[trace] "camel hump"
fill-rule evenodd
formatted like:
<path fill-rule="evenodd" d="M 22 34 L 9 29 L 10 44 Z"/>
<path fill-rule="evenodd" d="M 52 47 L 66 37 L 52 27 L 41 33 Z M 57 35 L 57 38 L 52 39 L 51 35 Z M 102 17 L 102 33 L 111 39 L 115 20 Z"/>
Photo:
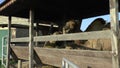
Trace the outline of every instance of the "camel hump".
<path fill-rule="evenodd" d="M 105 26 L 106 22 L 103 18 L 98 18 L 96 19 L 92 22 L 99 21 L 103 24 L 104 24 Z"/>
<path fill-rule="evenodd" d="M 103 29 L 105 24 L 106 24 L 106 21 L 102 18 L 98 18 L 96 19 L 90 24 L 86 30 L 87 31 L 98 31 Z"/>

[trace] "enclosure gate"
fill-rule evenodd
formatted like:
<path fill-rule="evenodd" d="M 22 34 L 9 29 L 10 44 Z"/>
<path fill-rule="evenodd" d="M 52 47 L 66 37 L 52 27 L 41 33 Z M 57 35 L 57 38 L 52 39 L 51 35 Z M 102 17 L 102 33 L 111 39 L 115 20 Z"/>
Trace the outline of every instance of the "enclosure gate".
<path fill-rule="evenodd" d="M 5 36 L 6 37 L 2 37 L 2 65 L 6 68 L 6 63 L 7 51 L 7 42 L 8 38 Z"/>
<path fill-rule="evenodd" d="M 62 68 L 79 68 L 79 67 L 70 61 L 65 58 L 63 58 L 62 63 Z"/>

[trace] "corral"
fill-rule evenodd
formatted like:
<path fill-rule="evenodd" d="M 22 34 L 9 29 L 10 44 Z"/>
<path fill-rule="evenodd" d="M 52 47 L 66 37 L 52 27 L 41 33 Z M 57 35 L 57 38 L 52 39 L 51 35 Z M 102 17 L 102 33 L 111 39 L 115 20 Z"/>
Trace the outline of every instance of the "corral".
<path fill-rule="evenodd" d="M 7 56 L 7 63 L 6 68 L 9 68 L 10 57 L 10 53 L 16 61 L 19 60 L 29 60 L 29 68 L 34 68 L 32 67 L 36 64 L 41 66 L 46 64 L 55 66 L 60 67 L 61 67 L 62 58 L 66 58 L 68 59 L 77 65 L 81 68 L 119 68 L 120 63 L 119 60 L 120 55 L 119 54 L 119 29 L 118 14 L 119 10 L 118 5 L 120 2 L 117 1 L 119 0 L 94 0 L 88 1 L 84 0 L 78 1 L 66 0 L 62 1 L 64 0 L 7 0 L 1 4 L 0 7 L 0 15 L 8 16 L 8 26 L 9 30 L 8 37 Z M 111 29 L 109 30 L 98 31 L 84 32 L 82 34 L 82 32 L 66 34 L 63 31 L 63 34 L 55 35 L 54 35 L 34 36 L 33 34 L 34 28 L 33 23 L 36 23 L 36 28 L 35 28 L 38 33 L 38 31 L 39 28 L 37 28 L 40 22 L 49 24 L 51 23 L 51 21 L 56 23 L 59 27 L 60 26 L 64 25 L 65 21 L 71 19 L 75 19 L 81 21 L 81 19 L 87 18 L 100 15 L 109 14 L 110 12 L 111 17 L 111 21 L 110 26 L 111 24 Z M 35 46 L 34 47 L 34 42 L 56 41 L 62 41 L 81 40 L 87 40 L 90 39 L 111 39 L 112 49 L 111 51 L 105 51 L 85 50 L 75 50 L 69 49 L 71 50 L 66 49 L 46 48 L 42 48 Z M 19 38 L 12 38 L 11 40 L 11 30 L 12 16 L 20 17 L 29 19 L 29 37 Z M 11 46 L 11 44 L 21 43 L 23 42 L 27 42 L 29 43 L 28 45 L 30 46 Z M 42 31 L 47 31 L 44 27 L 45 30 Z M 43 22 L 43 21 L 47 21 L 48 22 Z M 35 34 L 38 35 L 37 33 Z"/>

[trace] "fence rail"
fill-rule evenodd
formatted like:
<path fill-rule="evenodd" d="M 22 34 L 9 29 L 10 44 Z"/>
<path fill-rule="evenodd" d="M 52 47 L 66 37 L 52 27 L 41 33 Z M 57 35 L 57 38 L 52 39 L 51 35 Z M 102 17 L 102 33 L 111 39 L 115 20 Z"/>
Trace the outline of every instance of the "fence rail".
<path fill-rule="evenodd" d="M 72 40 L 82 40 L 95 39 L 109 38 L 111 38 L 111 31 L 109 30 L 103 30 L 105 31 L 100 31 L 86 32 L 76 33 L 66 34 L 54 35 L 40 36 L 34 37 L 34 41 L 40 41 L 38 42 L 47 41 L 59 41 Z M 21 38 L 15 38 L 11 39 L 12 44 L 13 43 L 22 42 L 29 42 L 28 38 L 29 40 L 29 37 L 23 37 Z"/>

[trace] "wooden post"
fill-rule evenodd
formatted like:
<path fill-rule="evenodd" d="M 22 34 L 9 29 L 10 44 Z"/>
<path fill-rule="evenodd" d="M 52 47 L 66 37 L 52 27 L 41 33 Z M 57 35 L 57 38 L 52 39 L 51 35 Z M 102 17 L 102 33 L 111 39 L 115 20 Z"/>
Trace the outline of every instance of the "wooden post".
<path fill-rule="evenodd" d="M 119 64 L 120 66 L 119 58 L 120 56 L 119 51 L 120 53 L 119 39 L 119 27 L 118 14 L 118 0 L 110 0 L 110 9 L 111 23 L 111 28 L 112 34 L 111 39 L 112 47 L 112 51 L 113 55 L 112 56 L 113 68 L 120 68 Z"/>
<path fill-rule="evenodd" d="M 22 61 L 20 60 L 18 60 L 18 68 L 22 68 Z"/>
<path fill-rule="evenodd" d="M 8 21 L 8 40 L 7 51 L 6 64 L 6 68 L 9 68 L 10 54 L 10 48 L 11 36 L 11 16 L 9 16 Z"/>
<path fill-rule="evenodd" d="M 39 29 L 38 26 L 39 28 L 39 23 L 37 21 L 36 26 L 36 36 L 39 36 Z M 36 41 L 35 44 L 35 46 L 38 46 L 38 41 Z"/>
<path fill-rule="evenodd" d="M 33 68 L 33 44 L 34 46 L 33 37 L 33 26 L 34 18 L 34 14 L 33 10 L 30 10 L 30 16 L 29 14 L 30 18 L 29 29 L 29 68 Z"/>

